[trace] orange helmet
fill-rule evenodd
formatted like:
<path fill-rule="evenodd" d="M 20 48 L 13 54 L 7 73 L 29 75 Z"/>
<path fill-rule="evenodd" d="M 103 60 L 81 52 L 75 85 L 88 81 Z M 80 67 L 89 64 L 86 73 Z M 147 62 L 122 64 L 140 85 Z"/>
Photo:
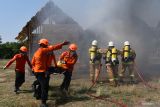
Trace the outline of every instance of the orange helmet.
<path fill-rule="evenodd" d="M 76 44 L 70 44 L 69 49 L 73 51 L 76 51 L 78 47 L 77 46 Z"/>
<path fill-rule="evenodd" d="M 23 46 L 19 49 L 23 52 L 27 52 L 29 50 L 24 46 Z"/>
<path fill-rule="evenodd" d="M 49 45 L 48 44 L 48 40 L 46 39 L 40 39 L 39 44 Z"/>

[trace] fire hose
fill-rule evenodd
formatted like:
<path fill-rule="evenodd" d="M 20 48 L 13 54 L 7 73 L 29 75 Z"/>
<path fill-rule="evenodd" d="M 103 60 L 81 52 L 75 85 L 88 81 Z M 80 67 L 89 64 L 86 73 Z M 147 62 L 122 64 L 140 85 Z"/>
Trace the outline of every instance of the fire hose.
<path fill-rule="evenodd" d="M 127 105 L 123 104 L 125 103 L 119 102 L 116 100 L 112 98 L 107 98 L 107 99 L 103 97 L 97 96 L 94 95 L 89 93 L 89 91 L 93 88 L 96 83 L 94 82 L 88 90 L 87 93 L 87 95 L 96 99 L 103 100 L 104 101 L 108 101 L 117 105 L 118 106 L 123 107 L 127 107 Z"/>
<path fill-rule="evenodd" d="M 117 102 L 119 101 L 112 99 L 114 98 L 110 99 L 112 98 L 106 98 L 98 96 L 96 96 L 92 94 L 89 93 L 89 92 L 95 85 L 97 81 L 100 74 L 101 68 L 102 67 L 100 64 L 99 71 L 99 72 L 97 76 L 95 82 L 94 80 L 94 84 L 93 82 L 92 84 L 89 88 L 87 92 L 87 95 L 96 99 L 103 100 L 104 101 L 108 101 L 117 105 L 118 106 L 123 107 L 127 107 L 127 105 L 126 105 L 121 102 Z"/>
<path fill-rule="evenodd" d="M 134 65 L 135 71 L 138 75 L 140 79 L 146 87 L 153 89 L 157 89 L 157 88 L 152 86 L 148 83 L 146 82 L 142 76 L 144 76 L 142 74 L 138 69 L 138 67 L 134 61 Z"/>

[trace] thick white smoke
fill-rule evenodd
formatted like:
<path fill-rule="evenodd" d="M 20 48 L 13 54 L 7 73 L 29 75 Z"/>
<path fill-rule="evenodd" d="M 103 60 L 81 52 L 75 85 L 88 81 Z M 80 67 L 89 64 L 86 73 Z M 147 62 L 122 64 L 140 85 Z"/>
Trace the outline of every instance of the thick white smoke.
<path fill-rule="evenodd" d="M 151 56 L 154 50 L 158 46 L 153 42 L 155 39 L 157 34 L 156 34 L 155 30 L 160 20 L 160 14 L 158 14 L 160 1 L 158 0 L 100 0 L 100 4 L 96 6 L 98 7 L 96 8 L 92 8 L 87 11 L 88 13 L 88 21 L 87 25 L 84 25 L 89 28 L 87 29 L 92 29 L 96 34 L 99 39 L 101 47 L 106 47 L 108 42 L 110 41 L 110 40 L 115 42 L 116 46 L 120 49 L 122 48 L 123 44 L 123 42 L 127 40 L 131 42 L 132 47 L 136 50 L 137 56 L 137 61 L 139 65 L 141 65 L 142 70 L 143 70 L 147 67 L 149 63 L 149 59 Z"/>

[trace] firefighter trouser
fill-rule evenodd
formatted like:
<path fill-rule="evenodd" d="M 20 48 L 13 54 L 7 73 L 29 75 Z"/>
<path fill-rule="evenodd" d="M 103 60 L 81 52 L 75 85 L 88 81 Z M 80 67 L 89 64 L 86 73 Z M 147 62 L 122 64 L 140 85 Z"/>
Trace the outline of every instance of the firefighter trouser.
<path fill-rule="evenodd" d="M 41 94 L 41 99 L 42 101 L 46 101 L 48 98 L 48 88 L 47 77 L 46 77 L 44 72 L 42 73 L 35 73 L 38 83 L 39 83 L 39 87 L 37 91 L 41 92 L 41 93 L 40 96 Z"/>
<path fill-rule="evenodd" d="M 32 85 L 34 93 L 34 97 L 36 97 L 36 99 L 40 99 L 41 97 L 41 91 L 40 82 L 39 84 L 38 80 L 35 80 Z"/>
<path fill-rule="evenodd" d="M 39 80 L 35 80 L 32 84 L 32 85 L 34 89 L 35 90 L 38 85 L 40 85 L 38 81 Z"/>
<path fill-rule="evenodd" d="M 125 73 L 128 68 L 129 74 L 129 76 L 132 78 L 134 78 L 134 64 L 126 64 L 122 63 L 121 70 L 119 75 L 122 79 L 125 75 Z"/>
<path fill-rule="evenodd" d="M 98 64 L 90 64 L 90 78 L 93 83 L 97 78 L 97 75 L 98 77 L 100 70 L 100 66 L 102 65 Z"/>
<path fill-rule="evenodd" d="M 62 73 L 62 71 L 63 71 L 61 67 L 51 67 L 53 66 L 49 67 L 48 72 L 48 74 L 58 73 Z"/>
<path fill-rule="evenodd" d="M 47 93 L 48 95 L 49 88 L 50 76 L 51 75 L 47 75 L 46 79 L 47 85 Z"/>
<path fill-rule="evenodd" d="M 118 65 L 116 65 L 106 64 L 108 74 L 109 78 L 110 83 L 111 82 L 119 80 L 118 79 Z"/>
<path fill-rule="evenodd" d="M 64 89 L 68 91 L 68 89 L 70 85 L 72 75 L 72 71 L 67 71 L 62 74 L 64 74 L 64 78 L 62 83 L 60 87 L 62 91 Z"/>
<path fill-rule="evenodd" d="M 25 73 L 17 71 L 14 73 L 16 73 L 15 86 L 16 89 L 20 89 L 19 88 L 25 81 Z"/>

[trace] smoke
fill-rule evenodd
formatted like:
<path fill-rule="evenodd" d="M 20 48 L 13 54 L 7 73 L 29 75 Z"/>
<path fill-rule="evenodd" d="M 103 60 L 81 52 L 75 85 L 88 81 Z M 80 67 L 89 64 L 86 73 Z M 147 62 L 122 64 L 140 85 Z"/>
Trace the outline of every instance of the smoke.
<path fill-rule="evenodd" d="M 85 34 L 84 30 L 79 26 L 79 24 L 66 14 L 57 6 L 51 1 L 50 1 L 36 14 L 35 18 L 38 20 L 35 20 L 41 24 L 36 30 L 35 33 L 32 38 L 33 40 L 32 46 L 30 54 L 32 57 L 34 53 L 38 48 L 40 46 L 37 44 L 38 42 L 41 38 L 45 38 L 48 39 L 50 44 L 52 45 L 57 43 L 62 42 L 66 40 L 70 41 L 71 43 L 75 43 L 79 46 L 78 47 L 77 53 L 79 54 L 79 58 L 78 63 L 84 64 L 82 63 L 83 61 L 85 65 L 88 62 L 84 62 L 86 61 L 86 57 L 87 47 L 85 46 L 84 45 L 87 40 L 85 39 L 88 39 L 84 36 Z M 57 60 L 58 60 L 60 55 L 64 50 L 68 50 L 68 46 L 64 46 L 62 50 L 59 50 L 54 52 L 56 56 Z M 78 67 L 77 68 L 79 71 Z M 84 39 L 85 41 L 83 41 Z"/>
<path fill-rule="evenodd" d="M 67 15 L 54 4 L 51 4 L 49 13 L 47 5 L 40 17 L 38 17 L 40 23 L 41 22 L 41 18 L 46 17 L 50 14 L 53 14 L 49 17 L 54 20 L 48 20 L 42 25 L 43 29 L 42 33 L 37 38 L 48 38 L 51 43 L 56 43 L 62 41 L 66 39 L 78 44 L 79 48 L 78 52 L 80 57 L 79 58 L 81 62 L 87 65 L 88 61 L 88 49 L 92 40 L 97 39 L 101 48 L 106 48 L 109 41 L 113 41 L 118 49 L 121 49 L 123 45 L 123 42 L 127 40 L 130 41 L 132 48 L 136 51 L 137 55 L 137 62 L 140 66 L 141 70 L 146 71 L 149 64 L 149 59 L 155 48 L 155 44 L 154 42 L 158 39 L 154 39 L 157 37 L 156 26 L 158 25 L 160 17 L 159 10 L 159 6 L 160 0 L 101 0 L 97 3 L 96 1 L 91 0 L 87 10 L 86 9 L 83 18 L 87 19 L 83 22 L 79 22 L 82 27 L 87 29 L 85 31 L 80 27 L 76 21 Z M 45 25 L 49 22 L 53 24 L 50 25 Z M 39 40 L 34 36 L 36 41 Z"/>
<path fill-rule="evenodd" d="M 156 34 L 155 30 L 160 20 L 160 14 L 158 14 L 160 1 L 158 0 L 105 0 L 101 0 L 98 9 L 97 8 L 88 10 L 88 16 L 87 25 L 84 25 L 96 33 L 97 37 L 100 42 L 100 46 L 104 48 L 108 46 L 107 45 L 109 41 L 113 41 L 118 49 L 121 49 L 123 45 L 123 42 L 127 40 L 130 41 L 132 48 L 136 51 L 137 55 L 137 62 L 140 66 L 141 70 L 145 71 L 146 70 L 148 69 L 148 65 L 150 64 L 149 58 L 152 57 L 153 50 L 158 47 L 157 46 L 153 41 L 155 37 L 156 39 Z"/>

